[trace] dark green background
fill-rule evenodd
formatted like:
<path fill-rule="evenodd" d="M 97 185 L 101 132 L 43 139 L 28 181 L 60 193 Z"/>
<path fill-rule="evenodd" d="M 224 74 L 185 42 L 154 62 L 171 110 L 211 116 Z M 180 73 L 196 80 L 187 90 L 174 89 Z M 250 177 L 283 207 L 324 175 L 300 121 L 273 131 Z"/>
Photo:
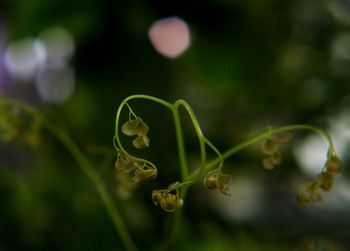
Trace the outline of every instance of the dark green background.
<path fill-rule="evenodd" d="M 87 154 L 105 179 L 112 193 L 115 185 L 113 165 L 116 156 L 112 144 L 115 112 L 122 99 L 131 94 L 149 94 L 172 102 L 182 97 L 192 105 L 207 137 L 223 151 L 251 135 L 264 130 L 270 125 L 305 123 L 326 127 L 328 118 L 349 104 L 350 60 L 333 60 L 332 44 L 336 36 L 350 31 L 350 25 L 338 20 L 330 10 L 330 0 L 284 0 L 152 1 L 50 0 L 7 0 L 0 2 L 0 14 L 7 30 L 8 43 L 27 37 L 34 37 L 48 28 L 59 26 L 70 32 L 74 38 L 76 49 L 72 62 L 76 75 L 76 90 L 68 101 L 58 106 L 34 103 L 42 109 L 64 121 L 73 137 Z M 19 143 L 4 144 L 0 145 L 0 250 L 123 250 L 121 243 L 92 185 L 76 166 L 65 149 L 48 134 L 43 133 L 39 149 L 31 150 Z M 253 148 L 227 160 L 227 172 L 259 181 L 267 192 L 262 199 L 266 203 L 257 216 L 245 221 L 228 220 L 206 198 L 208 192 L 200 184 L 190 191 L 184 207 L 183 226 L 177 250 L 295 250 L 303 241 L 317 243 L 326 248 L 313 250 L 339 250 L 328 246 L 348 247 L 350 230 L 349 203 L 340 210 L 324 210 L 312 207 L 305 209 L 294 202 L 295 192 L 291 187 L 293 176 L 303 177 L 288 147 L 284 154 L 285 162 L 275 172 L 265 172 L 259 165 L 261 154 Z M 170 114 L 164 109 L 147 101 L 131 102 L 134 109 L 150 126 L 151 147 L 143 152 L 137 151 L 157 164 L 160 174 L 157 180 L 141 185 L 130 200 L 124 201 L 115 197 L 137 243 L 141 250 L 159 250 L 167 234 L 171 216 L 152 204 L 150 197 L 151 189 L 165 187 L 179 177 L 176 143 Z M 177 59 L 166 59 L 154 50 L 147 36 L 150 25 L 156 20 L 175 15 L 183 18 L 192 30 L 192 43 L 189 49 Z M 199 153 L 194 132 L 188 121 L 184 119 L 189 155 L 192 162 L 197 163 Z M 350 9 L 343 1 L 338 1 L 350 15 Z"/>

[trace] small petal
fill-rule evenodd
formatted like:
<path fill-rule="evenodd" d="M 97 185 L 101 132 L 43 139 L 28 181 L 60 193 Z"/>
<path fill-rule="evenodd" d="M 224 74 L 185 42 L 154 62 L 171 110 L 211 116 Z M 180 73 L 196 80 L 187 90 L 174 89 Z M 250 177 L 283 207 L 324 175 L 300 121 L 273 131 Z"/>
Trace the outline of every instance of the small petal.
<path fill-rule="evenodd" d="M 222 172 L 218 169 L 215 169 L 215 170 L 208 172 L 204 180 L 204 186 L 210 189 L 216 189 L 226 195 L 230 195 L 229 186 L 231 182 L 232 178 L 230 175 L 221 173 Z"/>
<path fill-rule="evenodd" d="M 149 138 L 145 135 L 143 136 L 139 136 L 132 141 L 134 147 L 139 149 L 143 149 L 144 148 L 149 147 L 149 142 L 150 142 Z"/>
<path fill-rule="evenodd" d="M 121 153 L 120 155 L 119 153 L 117 160 L 115 164 L 115 167 L 119 170 L 121 170 L 127 173 L 134 171 L 138 166 L 137 162 L 136 162 L 132 160 L 125 154 Z"/>
<path fill-rule="evenodd" d="M 317 179 L 314 181 L 308 182 L 300 187 L 298 191 L 297 198 L 297 200 L 301 203 L 305 205 L 311 203 L 321 201 L 322 198 L 320 192 L 320 185 Z"/>
<path fill-rule="evenodd" d="M 134 119 L 135 120 L 131 120 L 123 124 L 123 127 L 122 125 L 121 130 L 125 135 L 130 136 L 134 136 L 138 134 L 137 128 L 140 123 L 140 120 Z"/>
<path fill-rule="evenodd" d="M 226 195 L 230 195 L 231 194 L 229 188 L 230 184 L 232 180 L 232 177 L 230 175 L 226 174 L 221 174 L 223 175 L 220 175 L 217 181 L 218 190 L 221 192 Z"/>
<path fill-rule="evenodd" d="M 326 170 L 331 173 L 337 173 L 341 170 L 342 164 L 341 160 L 340 159 L 336 154 L 336 153 L 332 151 L 329 155 L 327 161 L 325 165 L 326 166 Z"/>
<path fill-rule="evenodd" d="M 273 153 L 270 158 L 272 163 L 274 164 L 272 165 L 280 165 L 282 161 L 282 156 L 280 152 L 278 151 L 277 151 Z"/>
<path fill-rule="evenodd" d="M 154 179 L 157 177 L 157 172 L 158 174 L 157 168 L 154 166 L 144 166 L 144 167 L 137 169 L 134 176 L 133 175 L 133 180 L 137 183 L 141 181 L 145 181 L 149 180 Z"/>
<path fill-rule="evenodd" d="M 322 172 L 318 178 L 318 181 L 319 179 L 321 189 L 328 192 L 329 191 L 331 190 L 333 183 L 333 175 L 331 173 L 327 172 Z"/>
<path fill-rule="evenodd" d="M 137 135 L 142 136 L 144 136 L 148 134 L 149 130 L 149 128 L 147 124 L 141 120 L 139 120 L 139 123 L 136 128 L 137 134 Z"/>
<path fill-rule="evenodd" d="M 272 159 L 270 157 L 262 159 L 262 164 L 265 169 L 270 170 L 274 169 L 274 165 Z"/>
<path fill-rule="evenodd" d="M 171 191 L 167 191 L 167 189 L 164 189 L 160 190 L 154 190 L 152 193 L 152 199 L 155 205 L 163 207 L 162 208 L 162 209 L 168 212 L 174 212 L 175 210 L 183 205 L 183 200 L 178 196 L 178 192 L 179 191 L 175 190 L 175 194 L 171 193 Z"/>
<path fill-rule="evenodd" d="M 217 179 L 217 175 L 218 171 L 217 170 L 213 170 L 213 171 L 208 172 L 204 179 L 204 186 L 210 189 L 217 189 L 217 182 L 216 184 Z"/>
<path fill-rule="evenodd" d="M 261 151 L 265 154 L 272 154 L 276 151 L 277 145 L 275 141 L 270 139 L 271 138 L 269 138 L 265 140 L 261 146 Z"/>

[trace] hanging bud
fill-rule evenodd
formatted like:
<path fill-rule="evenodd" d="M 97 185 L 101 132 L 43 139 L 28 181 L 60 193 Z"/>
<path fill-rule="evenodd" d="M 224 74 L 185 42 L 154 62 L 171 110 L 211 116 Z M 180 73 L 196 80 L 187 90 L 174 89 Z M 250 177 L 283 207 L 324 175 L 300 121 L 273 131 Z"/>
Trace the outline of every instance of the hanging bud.
<path fill-rule="evenodd" d="M 282 156 L 280 152 L 279 151 L 275 151 L 270 157 L 271 161 L 273 164 L 273 165 L 277 166 L 275 165 L 280 165 L 282 161 Z"/>
<path fill-rule="evenodd" d="M 232 178 L 230 175 L 221 173 L 222 172 L 218 169 L 211 171 L 205 176 L 204 181 L 204 186 L 210 189 L 216 189 L 226 195 L 230 195 L 229 187 L 232 180 Z"/>
<path fill-rule="evenodd" d="M 146 136 L 148 134 L 149 130 L 149 128 L 147 124 L 141 120 L 139 120 L 139 123 L 136 129 L 137 133 L 137 135 L 142 136 Z"/>
<path fill-rule="evenodd" d="M 129 158 L 129 156 L 123 153 L 119 153 L 117 160 L 115 164 L 116 169 L 120 170 L 126 173 L 129 173 L 133 171 L 137 168 L 139 167 L 137 162 Z"/>
<path fill-rule="evenodd" d="M 150 141 L 148 137 L 145 135 L 141 136 L 139 136 L 132 141 L 134 147 L 139 149 L 143 149 L 144 148 L 149 147 L 149 141 Z"/>
<path fill-rule="evenodd" d="M 140 119 L 132 119 L 134 120 L 130 120 L 124 124 L 121 128 L 122 131 L 125 135 L 130 136 L 136 136 L 137 134 L 137 138 L 134 139 L 132 143 L 135 148 L 142 149 L 148 147 L 150 141 L 147 135 L 149 128 L 147 124 L 145 123 Z"/>
<path fill-rule="evenodd" d="M 218 188 L 219 191 L 226 195 L 231 195 L 229 188 L 230 183 L 231 185 L 232 177 L 230 175 L 226 174 L 221 174 L 218 178 L 217 184 Z"/>
<path fill-rule="evenodd" d="M 279 144 L 285 144 L 289 142 L 292 139 L 293 135 L 291 132 L 278 132 L 280 133 L 275 133 L 273 134 L 262 143 L 261 150 L 262 152 L 268 155 L 268 157 L 263 159 L 262 160 L 262 164 L 265 169 L 270 170 L 274 169 L 274 167 L 281 164 L 282 160 L 282 156 L 279 150 Z"/>
<path fill-rule="evenodd" d="M 210 189 L 217 189 L 217 182 L 216 184 L 217 180 L 218 170 L 215 170 L 208 172 L 204 179 L 204 186 Z"/>
<path fill-rule="evenodd" d="M 277 145 L 275 141 L 269 138 L 267 139 L 262 143 L 261 147 L 261 151 L 266 154 L 272 154 L 275 150 L 276 152 L 276 149 Z"/>
<path fill-rule="evenodd" d="M 180 197 L 179 199 L 178 190 L 176 190 L 178 189 L 169 191 L 169 189 L 165 189 L 161 190 L 154 190 L 152 193 L 152 199 L 155 205 L 160 206 L 166 211 L 169 212 L 173 212 L 178 208 L 182 207 L 183 203 L 183 201 Z"/>
<path fill-rule="evenodd" d="M 333 174 L 334 174 L 338 173 L 341 169 L 342 165 L 342 163 L 340 159 L 333 150 L 328 154 L 328 158 L 325 165 L 327 171 Z"/>
<path fill-rule="evenodd" d="M 138 183 L 141 181 L 145 181 L 149 180 L 154 179 L 157 177 L 158 172 L 156 167 L 152 165 L 146 165 L 145 163 L 144 167 L 141 168 L 141 167 L 136 170 L 135 173 L 135 174 L 132 179 L 137 183 Z"/>
<path fill-rule="evenodd" d="M 263 167 L 267 170 L 271 170 L 274 169 L 275 166 L 273 162 L 272 161 L 271 157 L 267 157 L 267 158 L 262 159 L 262 163 Z"/>
<path fill-rule="evenodd" d="M 125 135 L 129 136 L 133 136 L 137 135 L 137 128 L 140 122 L 139 120 L 135 119 L 133 120 L 129 120 L 128 122 L 124 123 L 122 127 L 121 126 L 121 130 Z"/>
<path fill-rule="evenodd" d="M 333 175 L 331 173 L 327 172 L 323 172 L 319 175 L 318 179 L 320 186 L 323 191 L 327 191 L 327 192 L 331 190 L 333 183 Z"/>
<path fill-rule="evenodd" d="M 298 191 L 297 198 L 298 202 L 305 205 L 315 202 L 321 201 L 320 187 L 320 183 L 316 180 L 317 181 L 312 181 L 305 184 L 300 187 Z"/>
<path fill-rule="evenodd" d="M 145 123 L 140 119 L 132 119 L 134 120 L 130 120 L 124 124 L 121 128 L 121 130 L 125 135 L 130 136 L 136 136 L 134 135 L 143 136 L 148 134 L 149 128 L 146 123 Z"/>

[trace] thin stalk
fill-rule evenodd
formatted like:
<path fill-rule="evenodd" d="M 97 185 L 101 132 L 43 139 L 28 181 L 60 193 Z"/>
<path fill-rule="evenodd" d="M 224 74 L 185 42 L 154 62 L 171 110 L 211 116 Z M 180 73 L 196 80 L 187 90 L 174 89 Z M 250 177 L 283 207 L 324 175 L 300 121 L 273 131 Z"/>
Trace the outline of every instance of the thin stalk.
<path fill-rule="evenodd" d="M 196 117 L 194 112 L 189 104 L 184 100 L 180 99 L 181 100 L 177 100 L 174 105 L 176 110 L 179 110 L 179 107 L 182 106 L 185 108 L 189 115 L 193 125 L 199 141 L 200 146 L 201 162 L 199 171 L 198 176 L 199 176 L 203 173 L 205 165 L 206 159 L 205 139 L 205 138 L 200 127 L 197 117 Z"/>
<path fill-rule="evenodd" d="M 212 168 L 218 164 L 222 159 L 225 159 L 240 151 L 241 150 L 246 148 L 262 140 L 267 138 L 273 134 L 274 133 L 275 133 L 300 129 L 301 130 L 310 130 L 315 132 L 321 135 L 329 145 L 329 146 L 332 150 L 334 148 L 332 140 L 329 134 L 325 131 L 319 128 L 312 126 L 300 124 L 295 124 L 297 125 L 293 125 L 282 127 L 272 129 L 274 130 L 269 129 L 269 130 L 265 132 L 260 134 L 249 140 L 245 141 L 238 145 L 230 149 L 223 153 L 221 157 L 218 157 L 213 160 L 205 165 L 205 170 L 208 170 Z"/>
<path fill-rule="evenodd" d="M 182 182 L 186 180 L 188 176 L 188 171 L 186 157 L 185 145 L 184 143 L 182 130 L 180 116 L 179 117 L 179 112 L 177 109 L 173 109 L 173 116 L 175 125 L 176 137 L 177 141 L 178 151 L 180 166 L 181 170 Z"/>

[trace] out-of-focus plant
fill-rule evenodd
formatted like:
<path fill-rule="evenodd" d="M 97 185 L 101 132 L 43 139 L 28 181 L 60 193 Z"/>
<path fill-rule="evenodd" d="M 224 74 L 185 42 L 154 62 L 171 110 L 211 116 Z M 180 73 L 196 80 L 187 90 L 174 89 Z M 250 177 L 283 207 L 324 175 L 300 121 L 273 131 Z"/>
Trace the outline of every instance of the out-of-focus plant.
<path fill-rule="evenodd" d="M 180 227 L 181 217 L 181 208 L 186 201 L 186 195 L 189 187 L 199 182 L 203 182 L 205 187 L 217 190 L 226 195 L 230 195 L 229 187 L 231 182 L 231 176 L 223 172 L 224 160 L 242 150 L 262 140 L 261 150 L 266 156 L 262 161 L 263 168 L 271 170 L 282 163 L 282 156 L 278 146 L 289 143 L 292 139 L 294 130 L 310 130 L 322 136 L 328 144 L 327 159 L 318 176 L 300 187 L 297 194 L 297 200 L 304 205 L 321 200 L 321 191 L 327 192 L 331 190 L 334 177 L 341 169 L 342 163 L 335 151 L 330 135 L 322 129 L 309 125 L 298 124 L 281 127 L 270 127 L 264 132 L 233 147 L 222 153 L 204 136 L 196 116 L 191 107 L 187 102 L 181 99 L 171 103 L 155 97 L 146 95 L 133 95 L 124 99 L 117 110 L 115 123 L 114 146 L 118 156 L 115 165 L 118 184 L 117 191 L 122 197 L 130 196 L 130 191 L 135 187 L 135 183 L 156 179 L 158 172 L 164 171 L 150 161 L 133 155 L 124 149 L 120 139 L 120 131 L 128 137 L 133 137 L 132 144 L 137 150 L 152 146 L 148 133 L 150 129 L 146 122 L 133 111 L 130 104 L 132 100 L 148 100 L 159 104 L 169 109 L 173 116 L 178 150 L 179 166 L 181 181 L 175 181 L 166 188 L 153 190 L 151 197 L 155 205 L 170 213 L 175 212 L 170 233 L 166 242 L 166 247 L 172 244 L 176 238 Z M 29 145 L 34 146 L 38 143 L 37 136 L 40 128 L 44 127 L 66 147 L 82 170 L 94 185 L 125 247 L 129 251 L 138 250 L 119 211 L 118 206 L 114 202 L 103 181 L 90 162 L 67 133 L 53 121 L 36 109 L 20 101 L 2 97 L 0 97 L 0 136 L 3 141 L 7 142 L 17 139 L 24 139 Z M 189 171 L 180 116 L 180 108 L 184 108 L 190 118 L 198 138 L 201 160 L 199 166 L 191 172 Z M 121 111 L 126 107 L 129 112 L 129 120 L 120 126 Z M 207 149 L 214 151 L 218 155 L 215 159 L 207 161 Z M 30 130 L 24 130 L 23 124 L 29 125 Z"/>

